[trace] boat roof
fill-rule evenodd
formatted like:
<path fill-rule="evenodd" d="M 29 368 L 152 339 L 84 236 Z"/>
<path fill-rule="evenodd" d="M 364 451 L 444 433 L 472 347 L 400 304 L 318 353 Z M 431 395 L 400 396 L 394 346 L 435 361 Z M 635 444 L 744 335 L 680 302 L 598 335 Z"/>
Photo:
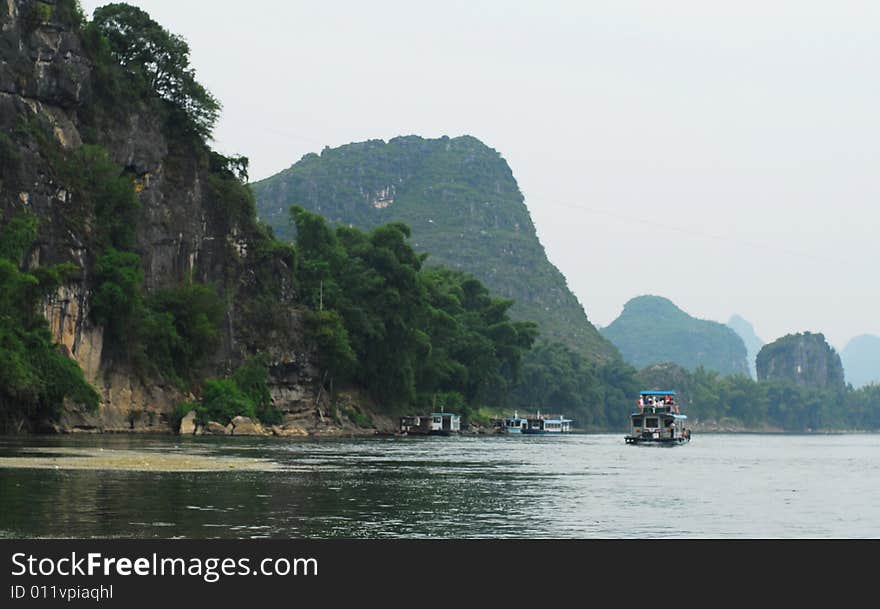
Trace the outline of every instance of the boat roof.
<path fill-rule="evenodd" d="M 454 413 L 444 412 L 436 412 L 431 414 L 432 417 L 438 416 L 443 417 L 455 417 L 460 416 Z"/>
<path fill-rule="evenodd" d="M 649 395 L 653 396 L 660 395 L 664 396 L 668 395 L 672 396 L 676 395 L 675 391 L 669 390 L 642 390 L 639 395 Z"/>

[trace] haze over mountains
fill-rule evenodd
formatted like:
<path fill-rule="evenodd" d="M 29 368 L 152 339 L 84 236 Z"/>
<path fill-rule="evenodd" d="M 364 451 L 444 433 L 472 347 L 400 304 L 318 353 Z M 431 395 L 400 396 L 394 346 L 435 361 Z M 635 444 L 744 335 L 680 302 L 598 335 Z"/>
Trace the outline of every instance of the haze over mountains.
<path fill-rule="evenodd" d="M 856 337 L 849 341 L 840 354 L 845 371 L 846 381 L 857 388 L 873 383 L 880 383 L 880 337 L 866 334 Z"/>
<path fill-rule="evenodd" d="M 413 245 L 417 251 L 430 253 L 426 264 L 440 264 L 472 274 L 498 295 L 516 300 L 511 312 L 514 318 L 538 322 L 542 339 L 562 342 L 591 360 L 606 360 L 619 356 L 613 345 L 598 333 L 558 269 L 548 260 L 511 169 L 499 153 L 473 137 L 426 139 L 414 135 L 384 140 L 372 140 L 323 150 L 320 155 L 310 154 L 277 175 L 252 184 L 260 218 L 270 224 L 278 237 L 294 240 L 288 209 L 294 203 L 326 217 L 329 221 L 366 230 L 388 222 L 403 222 L 411 228 Z"/>
<path fill-rule="evenodd" d="M 756 373 L 756 365 L 755 363 L 757 355 L 764 343 L 762 339 L 758 337 L 751 323 L 739 315 L 733 314 L 726 325 L 731 328 L 738 334 L 745 344 L 747 351 L 747 356 L 750 373 L 753 378 L 757 378 Z"/>

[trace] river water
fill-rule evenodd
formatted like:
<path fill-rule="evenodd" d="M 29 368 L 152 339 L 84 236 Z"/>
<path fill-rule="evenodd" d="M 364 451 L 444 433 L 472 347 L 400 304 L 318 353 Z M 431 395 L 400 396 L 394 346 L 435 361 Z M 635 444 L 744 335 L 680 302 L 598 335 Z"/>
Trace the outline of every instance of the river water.
<path fill-rule="evenodd" d="M 880 538 L 880 434 L 699 434 L 688 444 L 676 447 L 627 446 L 621 434 L 571 434 L 563 436 L 485 436 L 295 440 L 268 438 L 183 438 L 172 436 L 65 436 L 0 438 L 0 537 L 242 538 L 421 538 Z M 102 464 L 76 469 L 85 454 L 132 454 L 147 466 L 152 456 L 176 457 L 197 454 L 223 464 L 212 471 L 175 471 Z M 16 459 L 36 456 L 36 466 Z"/>

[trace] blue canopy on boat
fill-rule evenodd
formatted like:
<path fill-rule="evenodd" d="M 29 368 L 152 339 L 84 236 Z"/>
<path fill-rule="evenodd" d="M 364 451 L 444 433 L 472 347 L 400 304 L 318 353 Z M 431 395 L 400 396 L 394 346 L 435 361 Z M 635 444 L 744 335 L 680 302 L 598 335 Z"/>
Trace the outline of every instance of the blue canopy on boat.
<path fill-rule="evenodd" d="M 675 391 L 645 390 L 644 390 L 639 393 L 644 396 L 646 395 L 657 396 L 657 395 L 664 396 L 668 395 L 672 396 L 676 395 Z"/>

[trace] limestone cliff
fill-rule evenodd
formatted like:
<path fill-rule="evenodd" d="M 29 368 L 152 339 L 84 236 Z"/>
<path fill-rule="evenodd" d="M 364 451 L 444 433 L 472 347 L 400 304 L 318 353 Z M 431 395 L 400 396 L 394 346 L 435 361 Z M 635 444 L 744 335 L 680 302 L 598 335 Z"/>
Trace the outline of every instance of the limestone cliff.
<path fill-rule="evenodd" d="M 758 354 L 756 362 L 758 380 L 775 379 L 790 380 L 800 386 L 821 389 L 844 390 L 844 372 L 839 355 L 826 341 L 824 335 L 805 332 L 798 334 L 790 334 L 764 346 Z"/>
<path fill-rule="evenodd" d="M 278 256 L 257 256 L 255 252 L 261 236 L 255 223 L 229 213 L 212 184 L 211 152 L 202 142 L 172 137 L 155 105 L 144 99 L 128 107 L 107 108 L 103 91 L 107 84 L 90 51 L 74 1 L 4 0 L 0 5 L 0 187 L 0 211 L 3 219 L 28 211 L 40 218 L 39 239 L 25 262 L 30 267 L 70 261 L 80 272 L 45 303 L 45 313 L 56 339 L 78 363 L 103 398 L 97 414 L 67 409 L 61 427 L 109 431 L 140 430 L 168 431 L 168 414 L 185 391 L 160 376 L 146 378 L 124 362 L 109 357 L 104 348 L 104 329 L 90 321 L 91 281 L 94 271 L 94 217 L 78 217 L 82 204 L 69 183 L 77 177 L 65 175 L 53 164 L 53 154 L 63 155 L 90 143 L 104 147 L 121 171 L 132 177 L 140 207 L 136 225 L 136 251 L 142 262 L 146 292 L 178 284 L 187 278 L 217 285 L 228 303 L 221 344 L 209 361 L 209 371 L 220 376 L 258 349 L 270 356 L 271 389 L 277 406 L 289 413 L 313 407 L 313 352 L 302 340 L 301 319 L 289 266 Z M 256 328 L 252 318 L 259 304 L 252 298 L 268 274 L 280 289 L 273 307 L 271 328 Z"/>

